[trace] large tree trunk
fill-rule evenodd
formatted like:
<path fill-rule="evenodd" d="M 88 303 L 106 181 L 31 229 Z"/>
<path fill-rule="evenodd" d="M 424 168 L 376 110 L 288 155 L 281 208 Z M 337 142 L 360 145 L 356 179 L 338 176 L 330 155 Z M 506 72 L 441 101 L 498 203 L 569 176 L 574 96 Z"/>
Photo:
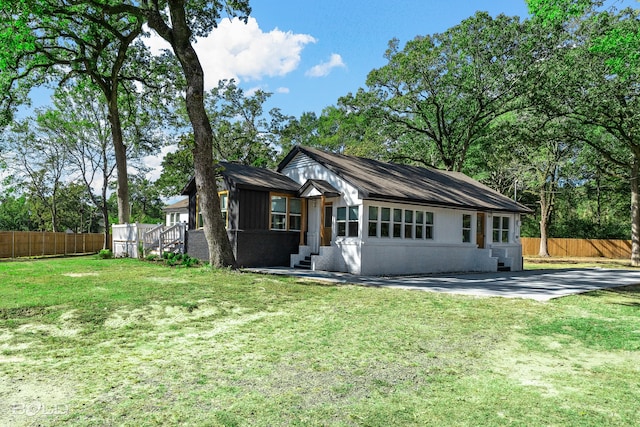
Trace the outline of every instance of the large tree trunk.
<path fill-rule="evenodd" d="M 118 221 L 122 224 L 130 222 L 130 211 L 126 147 L 123 141 L 122 129 L 117 99 L 117 91 L 113 90 L 111 96 L 108 96 L 108 105 L 109 113 L 108 117 L 110 124 L 113 144 L 115 152 L 115 156 L 117 173 L 117 191 L 118 213 Z"/>
<path fill-rule="evenodd" d="M 631 253 L 631 265 L 636 267 L 640 266 L 640 189 L 638 173 L 640 172 L 640 153 L 635 153 L 633 162 L 630 182 L 631 184 L 631 209 L 632 217 L 631 238 L 632 242 Z"/>
<path fill-rule="evenodd" d="M 540 230 L 540 236 L 539 257 L 549 257 L 550 255 L 548 251 L 548 233 L 550 220 L 553 207 L 553 200 L 551 199 L 554 195 L 549 195 L 549 193 L 543 186 L 540 190 L 540 196 L 539 201 L 541 209 Z"/>
<path fill-rule="evenodd" d="M 236 267 L 236 262 L 220 210 L 220 204 L 213 160 L 213 135 L 211 125 L 204 106 L 204 73 L 198 57 L 190 41 L 191 32 L 186 21 L 184 6 L 184 2 L 179 0 L 169 0 L 168 5 L 173 27 L 170 31 L 158 16 L 150 16 L 148 25 L 172 45 L 173 50 L 180 63 L 186 78 L 187 86 L 185 98 L 187 111 L 194 133 L 194 146 L 193 150 L 196 187 L 199 199 L 198 204 L 203 217 L 205 237 L 207 241 L 209 252 L 209 261 L 212 267 Z"/>
<path fill-rule="evenodd" d="M 104 232 L 103 249 L 108 249 L 110 242 L 110 225 L 109 220 L 108 205 L 106 201 L 107 189 L 107 185 L 103 183 L 102 194 L 102 202 L 100 208 L 104 223 Z M 108 182 L 107 177 L 104 177 L 104 182 L 106 183 Z"/>

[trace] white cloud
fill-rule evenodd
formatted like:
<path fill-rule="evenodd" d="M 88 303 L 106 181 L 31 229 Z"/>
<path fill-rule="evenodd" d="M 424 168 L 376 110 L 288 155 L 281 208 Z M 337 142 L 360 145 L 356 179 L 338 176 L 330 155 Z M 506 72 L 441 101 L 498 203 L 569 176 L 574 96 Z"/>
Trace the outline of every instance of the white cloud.
<path fill-rule="evenodd" d="M 338 54 L 333 53 L 328 61 L 319 64 L 314 66 L 306 71 L 305 75 L 311 77 L 322 77 L 326 76 L 330 73 L 332 69 L 339 67 L 346 68 L 346 64 L 343 62 L 342 57 Z"/>
<path fill-rule="evenodd" d="M 281 94 L 286 94 L 290 93 L 290 89 L 286 87 L 278 87 L 275 92 Z"/>
<path fill-rule="evenodd" d="M 315 38 L 306 34 L 296 34 L 282 31 L 276 28 L 268 32 L 262 32 L 255 18 L 249 18 L 247 25 L 237 18 L 222 20 L 217 29 L 213 30 L 208 38 L 200 38 L 194 46 L 205 71 L 205 88 L 210 89 L 216 86 L 218 81 L 222 79 L 251 80 L 259 80 L 266 76 L 283 76 L 295 70 L 299 65 L 302 51 L 307 44 L 316 42 Z M 168 49 L 170 45 L 152 32 L 152 36 L 144 40 L 156 55 L 162 49 Z"/>

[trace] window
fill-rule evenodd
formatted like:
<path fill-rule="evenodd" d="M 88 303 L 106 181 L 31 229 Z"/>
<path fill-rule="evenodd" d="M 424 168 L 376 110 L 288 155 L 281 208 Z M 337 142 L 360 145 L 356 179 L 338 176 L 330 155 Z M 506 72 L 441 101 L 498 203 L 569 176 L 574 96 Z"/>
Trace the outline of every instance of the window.
<path fill-rule="evenodd" d="M 379 208 L 375 206 L 369 206 L 368 213 L 369 211 L 368 220 L 369 220 L 368 225 L 368 237 L 378 237 L 378 214 Z"/>
<path fill-rule="evenodd" d="M 358 231 L 359 225 L 358 221 L 359 213 L 359 206 L 352 206 L 348 208 L 349 213 L 348 224 L 348 230 L 349 236 L 357 237 L 359 233 Z"/>
<path fill-rule="evenodd" d="M 423 239 L 424 237 L 424 212 L 420 211 L 416 211 L 415 214 L 415 220 L 416 224 L 415 229 L 415 235 L 416 239 Z"/>
<path fill-rule="evenodd" d="M 414 212 L 411 210 L 405 210 L 404 221 L 404 238 L 413 238 L 413 230 Z"/>
<path fill-rule="evenodd" d="M 287 198 L 284 196 L 271 196 L 271 230 L 286 230 L 287 208 Z"/>
<path fill-rule="evenodd" d="M 462 242 L 467 243 L 471 242 L 471 215 L 467 214 L 463 214 L 462 221 Z"/>
<path fill-rule="evenodd" d="M 401 238 L 402 236 L 402 209 L 393 209 L 393 237 L 396 238 Z"/>
<path fill-rule="evenodd" d="M 415 211 L 415 239 L 433 239 L 433 213 L 431 212 Z"/>
<path fill-rule="evenodd" d="M 433 239 L 434 214 L 431 212 L 408 210 L 373 206 L 369 206 L 368 215 L 368 237 L 389 237 L 411 239 Z"/>
<path fill-rule="evenodd" d="M 337 236 L 344 236 L 357 237 L 359 233 L 358 232 L 359 225 L 358 221 L 359 207 L 357 206 L 351 206 L 347 207 L 341 207 L 337 208 L 337 214 L 336 218 L 337 226 Z"/>
<path fill-rule="evenodd" d="M 381 219 L 380 223 L 381 223 L 380 237 L 390 237 L 390 227 L 391 213 L 391 209 L 389 208 L 381 208 Z"/>
<path fill-rule="evenodd" d="M 434 214 L 431 212 L 425 212 L 425 238 L 428 239 L 433 239 L 434 237 L 433 231 L 434 225 Z"/>
<path fill-rule="evenodd" d="M 301 231 L 302 204 L 302 200 L 295 198 L 289 199 L 290 203 L 289 212 L 289 229 L 295 231 Z"/>
<path fill-rule="evenodd" d="M 228 227 L 228 205 L 229 191 L 222 191 L 218 193 L 221 213 L 225 226 Z M 197 214 L 196 221 L 196 228 L 204 228 L 204 221 L 202 213 L 200 209 L 199 202 L 199 197 L 196 202 L 196 210 Z M 175 217 L 172 217 L 171 221 L 171 225 L 175 224 L 180 222 L 180 213 L 175 213 Z"/>
<path fill-rule="evenodd" d="M 509 239 L 510 217 L 493 216 L 493 231 L 492 235 L 493 239 L 493 242 L 500 243 L 509 243 Z"/>
<path fill-rule="evenodd" d="M 220 204 L 220 206 L 222 217 L 225 225 L 228 229 L 228 191 L 223 191 L 225 192 L 219 192 Z"/>
<path fill-rule="evenodd" d="M 302 224 L 302 200 L 297 198 L 292 197 L 285 195 L 271 194 L 271 200 L 270 223 L 271 230 L 279 230 L 284 231 L 288 230 L 293 231 L 300 231 Z"/>

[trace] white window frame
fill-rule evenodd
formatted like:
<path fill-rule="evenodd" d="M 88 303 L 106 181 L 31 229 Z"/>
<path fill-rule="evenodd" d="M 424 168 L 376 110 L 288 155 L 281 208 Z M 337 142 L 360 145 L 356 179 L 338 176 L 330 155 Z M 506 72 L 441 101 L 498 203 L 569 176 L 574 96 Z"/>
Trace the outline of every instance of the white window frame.
<path fill-rule="evenodd" d="M 492 243 L 510 243 L 511 217 L 507 216 L 494 215 L 492 219 Z M 497 228 L 496 225 L 496 219 L 497 221 Z"/>
<path fill-rule="evenodd" d="M 349 206 L 341 206 L 336 208 L 336 223 L 337 227 L 336 234 L 339 237 L 359 237 L 359 205 L 351 205 Z M 355 234 L 353 231 L 355 227 Z"/>
<path fill-rule="evenodd" d="M 472 229 L 473 219 L 471 214 L 463 214 L 462 217 L 462 242 L 465 243 L 472 243 Z M 467 221 L 468 218 L 468 226 L 466 225 Z"/>

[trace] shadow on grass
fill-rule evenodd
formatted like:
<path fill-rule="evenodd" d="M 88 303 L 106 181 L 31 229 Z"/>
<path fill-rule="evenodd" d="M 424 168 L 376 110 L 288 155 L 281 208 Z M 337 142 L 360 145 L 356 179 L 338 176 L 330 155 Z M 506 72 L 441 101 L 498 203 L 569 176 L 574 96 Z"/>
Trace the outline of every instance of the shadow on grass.
<path fill-rule="evenodd" d="M 610 304 L 622 305 L 632 307 L 640 307 L 640 285 L 629 285 L 627 286 L 623 286 L 605 289 L 593 292 L 586 293 L 585 296 L 596 298 L 602 298 L 614 296 L 620 299 L 611 302 Z M 628 298 L 630 301 L 623 301 Z"/>

